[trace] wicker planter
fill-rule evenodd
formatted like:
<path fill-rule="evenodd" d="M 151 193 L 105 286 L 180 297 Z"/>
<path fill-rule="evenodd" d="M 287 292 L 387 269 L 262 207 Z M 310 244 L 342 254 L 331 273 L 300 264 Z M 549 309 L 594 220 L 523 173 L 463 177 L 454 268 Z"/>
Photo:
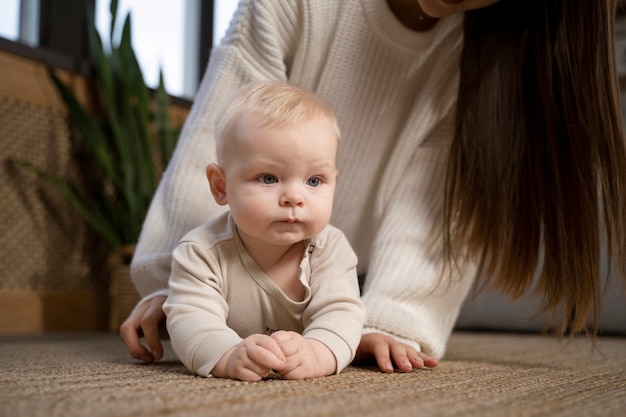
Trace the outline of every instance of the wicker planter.
<path fill-rule="evenodd" d="M 126 319 L 136 305 L 140 298 L 132 282 L 130 272 L 130 263 L 135 249 L 135 245 L 129 245 L 120 248 L 113 252 L 109 259 L 110 271 L 111 271 L 109 292 L 110 296 L 110 305 L 109 330 L 113 332 L 117 332 L 120 326 Z"/>

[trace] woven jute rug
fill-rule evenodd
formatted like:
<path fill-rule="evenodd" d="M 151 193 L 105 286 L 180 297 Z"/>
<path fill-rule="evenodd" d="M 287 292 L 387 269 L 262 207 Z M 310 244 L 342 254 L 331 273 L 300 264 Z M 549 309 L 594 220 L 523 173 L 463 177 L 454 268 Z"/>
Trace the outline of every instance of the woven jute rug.
<path fill-rule="evenodd" d="M 178 362 L 166 341 L 166 357 L 159 363 L 144 366 L 129 357 L 116 334 L 104 334 L 0 336 L 0 415 L 9 417 L 32 416 L 286 416 L 395 416 L 626 416 L 626 338 L 600 337 L 594 345 L 584 338 L 560 341 L 548 336 L 498 333 L 453 333 L 446 356 L 438 368 L 404 373 L 383 374 L 374 368 L 350 367 L 339 375 L 302 381 L 286 381 L 274 378 L 255 383 L 194 376 Z"/>

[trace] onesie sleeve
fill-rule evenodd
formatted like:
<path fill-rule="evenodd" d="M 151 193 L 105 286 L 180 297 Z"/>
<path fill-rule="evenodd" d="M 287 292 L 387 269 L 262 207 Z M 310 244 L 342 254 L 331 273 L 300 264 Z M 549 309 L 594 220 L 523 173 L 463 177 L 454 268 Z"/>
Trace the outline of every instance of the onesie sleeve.
<path fill-rule="evenodd" d="M 341 372 L 353 359 L 360 341 L 365 312 L 364 306 L 360 299 L 357 272 L 357 257 L 342 232 L 330 226 L 327 240 L 320 246 L 314 247 L 311 257 L 311 278 L 310 282 L 312 297 L 303 314 L 304 331 L 302 335 L 306 338 L 315 339 L 325 344 L 333 353 L 337 362 L 337 373 Z"/>
<path fill-rule="evenodd" d="M 219 261 L 211 252 L 196 242 L 184 241 L 173 252 L 172 274 L 170 278 L 170 293 L 163 307 L 167 317 L 167 329 L 170 336 L 173 349 L 181 361 L 188 369 L 201 376 L 207 377 L 223 354 L 243 340 L 235 331 L 229 328 L 226 322 L 229 310 L 225 298 L 223 281 L 219 272 Z"/>
<path fill-rule="evenodd" d="M 286 80 L 297 38 L 300 17 L 294 1 L 258 0 L 244 0 L 240 3 L 222 43 L 213 48 L 208 66 L 173 155 L 154 196 L 143 226 L 131 267 L 132 280 L 142 298 L 166 289 L 171 267 L 173 249 L 185 233 L 226 210 L 214 202 L 206 181 L 205 170 L 207 164 L 215 161 L 214 125 L 216 116 L 222 105 L 241 86 L 252 81 L 268 79 Z"/>

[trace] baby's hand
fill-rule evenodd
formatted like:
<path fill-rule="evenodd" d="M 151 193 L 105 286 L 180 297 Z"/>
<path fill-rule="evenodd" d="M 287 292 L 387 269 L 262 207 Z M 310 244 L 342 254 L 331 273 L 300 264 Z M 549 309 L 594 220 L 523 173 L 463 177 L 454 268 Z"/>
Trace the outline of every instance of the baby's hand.
<path fill-rule="evenodd" d="M 268 376 L 274 370 L 279 371 L 283 369 L 286 359 L 277 342 L 269 336 L 261 334 L 254 334 L 244 339 L 237 345 L 224 354 L 213 369 L 212 374 L 217 377 L 225 377 L 247 381 L 258 381 Z"/>
<path fill-rule="evenodd" d="M 280 349 L 286 358 L 284 366 L 281 370 L 276 369 L 284 379 L 300 379 L 316 377 L 328 375 L 334 373 L 336 368 L 336 359 L 330 350 L 322 343 L 313 339 L 306 339 L 297 332 L 287 331 L 277 331 L 272 334 L 272 339 L 277 342 Z"/>

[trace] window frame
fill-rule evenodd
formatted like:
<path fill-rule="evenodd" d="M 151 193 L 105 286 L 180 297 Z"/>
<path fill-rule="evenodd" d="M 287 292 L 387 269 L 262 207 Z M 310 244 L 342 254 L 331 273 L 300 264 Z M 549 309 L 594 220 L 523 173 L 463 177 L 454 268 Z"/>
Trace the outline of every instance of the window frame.
<path fill-rule="evenodd" d="M 38 45 L 34 46 L 0 37 L 0 50 L 15 54 L 48 65 L 86 76 L 90 75 L 92 68 L 89 56 L 87 30 L 87 19 L 84 4 L 95 6 L 95 0 L 40 0 L 39 27 Z M 199 21 L 200 34 L 196 53 L 198 57 L 197 82 L 199 84 L 207 66 L 213 42 L 213 31 L 214 21 L 213 0 L 200 0 Z M 175 104 L 190 105 L 191 100 L 183 97 L 171 96 Z"/>

